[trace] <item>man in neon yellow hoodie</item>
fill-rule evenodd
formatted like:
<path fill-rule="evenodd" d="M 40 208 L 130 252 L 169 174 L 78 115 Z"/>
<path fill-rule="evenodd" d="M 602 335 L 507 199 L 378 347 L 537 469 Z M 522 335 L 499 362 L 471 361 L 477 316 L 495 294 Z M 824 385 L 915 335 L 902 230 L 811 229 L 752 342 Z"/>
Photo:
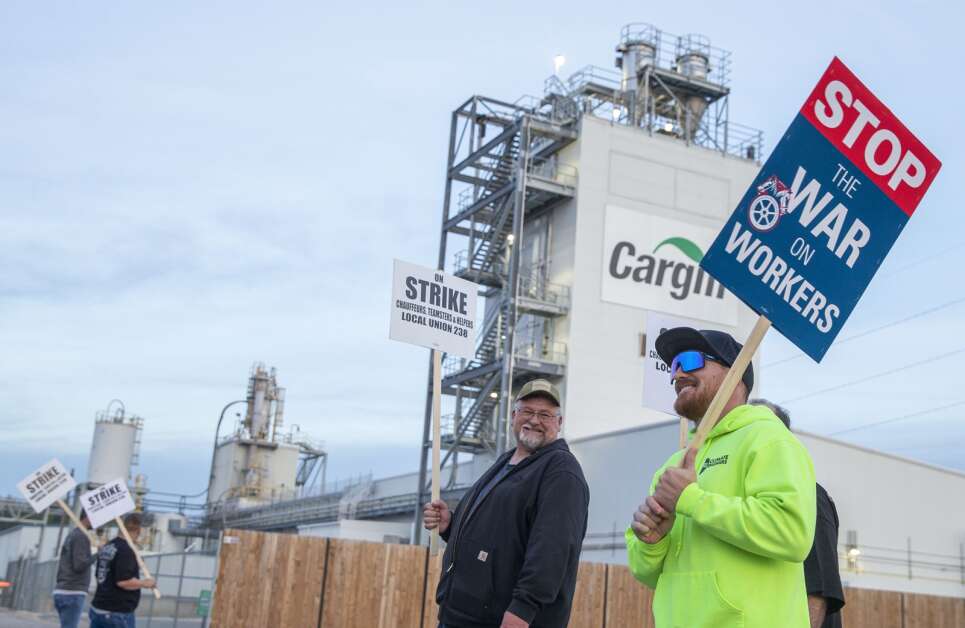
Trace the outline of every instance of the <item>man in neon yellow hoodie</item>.
<path fill-rule="evenodd" d="M 655 590 L 653 609 L 656 628 L 808 628 L 809 622 L 803 564 L 813 542 L 816 513 L 815 479 L 811 459 L 803 446 L 767 407 L 745 405 L 753 383 L 753 369 L 749 365 L 717 423 L 698 452 L 676 452 L 654 475 L 646 501 L 636 511 L 626 537 L 629 567 L 635 578 Z M 729 335 L 718 331 L 677 328 L 664 332 L 654 343 L 660 356 L 671 368 L 671 377 L 677 393 L 675 408 L 678 414 L 699 423 L 742 346 Z"/>

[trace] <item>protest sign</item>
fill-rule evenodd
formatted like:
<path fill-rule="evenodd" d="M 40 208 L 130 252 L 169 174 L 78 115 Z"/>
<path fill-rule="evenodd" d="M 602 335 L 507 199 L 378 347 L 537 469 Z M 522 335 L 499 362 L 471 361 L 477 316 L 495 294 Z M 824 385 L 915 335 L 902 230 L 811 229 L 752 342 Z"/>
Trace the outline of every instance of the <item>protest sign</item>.
<path fill-rule="evenodd" d="M 119 531 L 133 551 L 140 569 L 146 578 L 152 578 L 150 572 L 144 563 L 138 548 L 120 517 L 135 510 L 136 505 L 124 480 L 119 478 L 104 484 L 81 495 L 81 501 L 92 526 L 97 528 L 113 520 L 118 527 Z M 156 599 L 162 598 L 159 590 L 155 587 L 153 592 Z"/>
<path fill-rule="evenodd" d="M 93 528 L 97 528 L 112 520 L 135 510 L 136 506 L 123 479 L 117 479 L 102 485 L 81 495 L 81 501 Z"/>
<path fill-rule="evenodd" d="M 57 459 L 53 459 L 31 474 L 17 485 L 18 489 L 34 510 L 39 513 L 68 494 L 76 486 L 76 482 L 64 466 Z"/>
<path fill-rule="evenodd" d="M 56 503 L 78 528 L 87 534 L 92 543 L 96 545 L 96 537 L 82 523 L 74 512 L 62 499 L 76 487 L 76 482 L 72 476 L 57 459 L 53 459 L 32 473 L 18 484 L 18 489 L 37 514 Z"/>
<path fill-rule="evenodd" d="M 390 335 L 391 339 L 444 352 L 448 354 L 470 359 L 474 356 L 477 332 L 475 323 L 476 311 L 477 285 L 446 273 L 395 259 L 394 266 Z"/>
<path fill-rule="evenodd" d="M 768 318 L 779 331 L 816 361 L 820 362 L 942 165 L 837 57 L 827 69 L 701 262 L 702 267 L 759 314 Z"/>
<path fill-rule="evenodd" d="M 709 408 L 690 447 L 699 449 L 771 323 L 816 362 L 821 360 L 940 169 L 941 163 L 838 58 L 834 58 L 700 264 L 704 269 L 761 315 Z"/>
<path fill-rule="evenodd" d="M 391 339 L 432 349 L 432 464 L 431 497 L 433 501 L 440 499 L 441 403 L 441 389 L 442 353 L 469 359 L 474 358 L 477 339 L 476 312 L 478 285 L 446 273 L 399 260 L 394 260 L 390 334 Z M 438 534 L 434 532 L 430 538 L 430 546 L 433 556 L 438 550 Z"/>

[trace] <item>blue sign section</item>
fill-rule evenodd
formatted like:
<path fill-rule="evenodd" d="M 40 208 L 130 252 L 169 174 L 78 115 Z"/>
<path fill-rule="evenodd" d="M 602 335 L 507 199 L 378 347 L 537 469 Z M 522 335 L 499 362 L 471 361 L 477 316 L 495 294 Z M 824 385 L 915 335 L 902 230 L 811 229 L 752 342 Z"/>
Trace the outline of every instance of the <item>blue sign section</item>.
<path fill-rule="evenodd" d="M 798 114 L 704 257 L 700 265 L 752 309 L 769 319 L 773 326 L 818 363 L 831 345 L 906 223 L 908 216 L 820 133 L 806 118 Z"/>

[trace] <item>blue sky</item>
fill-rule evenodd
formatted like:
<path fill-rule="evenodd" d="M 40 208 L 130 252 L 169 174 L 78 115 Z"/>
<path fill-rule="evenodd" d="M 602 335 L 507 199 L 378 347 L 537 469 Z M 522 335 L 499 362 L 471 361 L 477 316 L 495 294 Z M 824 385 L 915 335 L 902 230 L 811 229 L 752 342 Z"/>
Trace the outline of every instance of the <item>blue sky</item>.
<path fill-rule="evenodd" d="M 1 493 L 14 492 L 16 481 L 54 454 L 84 472 L 95 413 L 116 397 L 146 420 L 141 470 L 155 489 L 191 493 L 203 488 L 217 414 L 226 402 L 243 396 L 249 366 L 258 359 L 276 367 L 288 393 L 287 420 L 326 442 L 331 452 L 330 478 L 371 471 L 382 474 L 415 469 L 424 403 L 425 350 L 387 341 L 389 284 L 393 257 L 432 266 L 436 253 L 450 111 L 474 92 L 508 100 L 539 93 L 557 52 L 567 56 L 563 74 L 588 64 L 610 67 L 621 26 L 643 20 L 674 33 L 699 32 L 733 53 L 731 119 L 760 128 L 772 147 L 833 55 L 838 54 L 943 161 L 945 167 L 839 338 L 913 318 L 832 348 L 820 366 L 801 356 L 764 370 L 764 395 L 788 403 L 798 427 L 825 434 L 918 412 L 913 418 L 841 435 L 857 443 L 963 469 L 965 396 L 957 380 L 965 361 L 965 290 L 956 272 L 965 251 L 965 221 L 960 212 L 963 127 L 956 113 L 963 88 L 947 74 L 957 58 L 961 12 L 944 4 L 791 5 L 697 2 L 686 12 L 633 3 L 327 3 L 172 2 L 137 5 L 11 2 L 0 5 L 0 191 L 0 407 Z M 764 345 L 764 365 L 800 354 L 773 331 Z"/>

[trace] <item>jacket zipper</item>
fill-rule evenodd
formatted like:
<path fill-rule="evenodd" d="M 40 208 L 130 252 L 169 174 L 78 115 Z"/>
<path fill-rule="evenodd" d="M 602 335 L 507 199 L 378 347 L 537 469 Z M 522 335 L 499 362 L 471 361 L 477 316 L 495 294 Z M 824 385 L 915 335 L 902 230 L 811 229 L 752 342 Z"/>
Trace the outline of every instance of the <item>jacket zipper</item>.
<path fill-rule="evenodd" d="M 454 567 L 457 556 L 457 544 L 465 526 L 469 523 L 469 518 L 459 526 L 461 527 L 452 541 L 453 549 L 452 559 L 449 566 L 444 573 L 449 574 Z M 507 473 L 503 480 L 510 475 L 518 471 L 520 466 L 528 460 L 533 460 L 538 454 L 533 454 L 514 466 L 514 468 Z M 448 598 L 452 585 L 451 578 L 447 585 L 446 596 Z M 507 464 L 512 457 L 511 454 L 502 464 Z M 474 495 L 478 498 L 478 492 Z M 470 514 L 467 511 L 467 516 Z"/>
<path fill-rule="evenodd" d="M 458 541 L 466 524 L 468 524 L 469 520 L 468 518 L 466 521 L 461 523 L 460 527 L 455 536 L 452 540 L 451 545 L 453 546 L 452 559 L 449 566 L 446 568 L 445 573 L 449 574 L 454 567 L 457 556 L 458 546 Z M 452 585 L 452 579 L 447 583 L 446 598 L 448 598 Z M 478 496 L 479 492 L 481 492 L 482 487 L 479 488 L 481 489 L 473 494 L 473 502 Z M 511 455 L 503 462 L 504 466 L 511 459 Z M 467 511 L 467 517 L 469 514 Z"/>

